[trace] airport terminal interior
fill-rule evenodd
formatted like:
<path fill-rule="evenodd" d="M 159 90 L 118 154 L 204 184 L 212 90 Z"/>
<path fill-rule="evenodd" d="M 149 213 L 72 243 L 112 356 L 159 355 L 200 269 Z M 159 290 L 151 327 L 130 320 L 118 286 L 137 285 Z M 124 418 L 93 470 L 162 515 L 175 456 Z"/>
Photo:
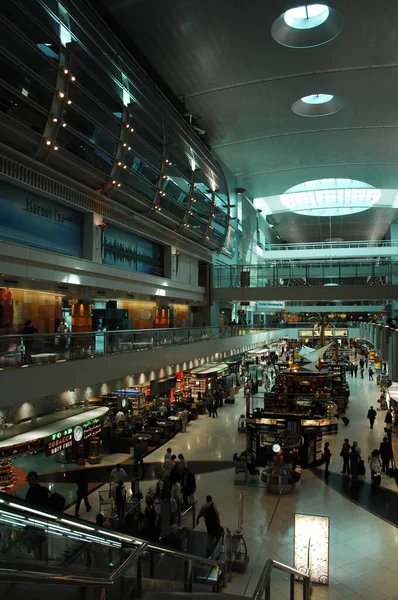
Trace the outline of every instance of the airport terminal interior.
<path fill-rule="evenodd" d="M 298 0 L 230 2 L 223 0 L 8 0 L 0 10 L 0 591 L 30 600 L 76 596 L 86 600 L 210 600 L 219 596 L 257 600 L 398 600 L 398 341 L 398 250 L 397 39 L 398 4 L 390 0 L 328 0 L 303 4 Z"/>

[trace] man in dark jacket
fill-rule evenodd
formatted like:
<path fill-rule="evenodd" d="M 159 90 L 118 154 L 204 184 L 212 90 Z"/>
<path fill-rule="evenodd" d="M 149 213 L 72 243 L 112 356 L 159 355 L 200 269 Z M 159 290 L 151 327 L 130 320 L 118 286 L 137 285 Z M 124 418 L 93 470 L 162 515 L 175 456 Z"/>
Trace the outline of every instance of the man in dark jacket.
<path fill-rule="evenodd" d="M 87 512 L 91 510 L 91 506 L 88 500 L 88 474 L 85 468 L 77 472 L 78 477 L 77 478 L 77 495 L 75 509 L 75 517 L 79 517 L 79 511 L 82 499 L 84 501 Z"/>
<path fill-rule="evenodd" d="M 25 499 L 27 503 L 37 508 L 46 509 L 50 508 L 50 493 L 48 489 L 38 483 L 38 474 L 34 471 L 30 471 L 27 475 L 26 480 L 29 486 L 29 489 L 26 495 Z"/>
<path fill-rule="evenodd" d="M 377 415 L 377 414 L 373 406 L 370 406 L 370 409 L 368 410 L 367 417 L 369 420 L 370 424 L 370 428 L 373 429 L 374 422 Z"/>
<path fill-rule="evenodd" d="M 389 464 L 390 460 L 392 457 L 392 449 L 387 437 L 383 437 L 383 441 L 380 445 L 379 453 L 380 451 L 380 456 L 382 463 L 382 471 L 388 474 Z"/>

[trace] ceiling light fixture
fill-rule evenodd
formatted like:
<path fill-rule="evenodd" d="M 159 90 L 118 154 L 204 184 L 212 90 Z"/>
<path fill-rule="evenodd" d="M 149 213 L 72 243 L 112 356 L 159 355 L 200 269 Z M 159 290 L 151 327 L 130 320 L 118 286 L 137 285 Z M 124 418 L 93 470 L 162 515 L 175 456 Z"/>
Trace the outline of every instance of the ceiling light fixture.
<path fill-rule="evenodd" d="M 301 98 L 293 103 L 291 108 L 294 113 L 300 116 L 309 117 L 319 117 L 332 115 L 340 111 L 344 106 L 343 100 L 339 97 L 332 94 L 316 93 Z"/>
<path fill-rule="evenodd" d="M 325 4 L 304 4 L 290 9 L 286 11 L 279 17 L 274 22 L 271 29 L 271 34 L 276 42 L 284 46 L 292 48 L 306 48 L 319 46 L 329 42 L 335 38 L 342 30 L 344 21 L 343 16 L 336 10 Z"/>

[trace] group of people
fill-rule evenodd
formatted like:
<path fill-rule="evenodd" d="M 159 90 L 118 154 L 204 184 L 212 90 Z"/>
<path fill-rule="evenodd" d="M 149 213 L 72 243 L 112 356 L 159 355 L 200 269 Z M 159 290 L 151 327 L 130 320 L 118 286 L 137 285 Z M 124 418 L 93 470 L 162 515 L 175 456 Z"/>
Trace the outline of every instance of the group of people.
<path fill-rule="evenodd" d="M 356 440 L 350 444 L 349 439 L 345 438 L 340 452 L 340 456 L 343 460 L 343 465 L 341 473 L 347 475 L 351 475 L 352 481 L 357 481 L 359 475 L 364 475 L 365 471 L 364 462 L 361 456 L 361 449 Z M 381 473 L 389 474 L 390 462 L 393 457 L 392 447 L 388 437 L 384 436 L 379 448 L 372 451 L 368 459 L 372 481 L 379 483 L 375 478 L 381 476 Z M 325 442 L 324 449 L 325 474 L 329 474 L 329 467 L 331 456 L 329 442 Z"/>
<path fill-rule="evenodd" d="M 360 358 L 359 363 L 355 362 L 355 363 L 350 362 L 347 369 L 351 376 L 352 377 L 357 377 L 358 369 L 363 380 L 365 369 L 368 369 L 368 373 L 369 381 L 373 381 L 374 370 L 373 370 L 372 366 L 368 366 L 368 360 L 367 356 L 364 358 Z"/>

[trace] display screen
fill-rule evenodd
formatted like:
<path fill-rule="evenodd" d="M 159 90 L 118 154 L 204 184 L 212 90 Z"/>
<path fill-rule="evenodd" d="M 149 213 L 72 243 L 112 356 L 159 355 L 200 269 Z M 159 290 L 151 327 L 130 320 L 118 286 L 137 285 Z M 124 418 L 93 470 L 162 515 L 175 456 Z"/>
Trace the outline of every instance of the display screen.
<path fill-rule="evenodd" d="M 118 228 L 112 225 L 108 225 L 104 233 L 104 254 L 103 263 L 108 265 L 133 271 L 162 277 L 164 274 L 164 249 L 162 245 L 129 231 Z"/>
<path fill-rule="evenodd" d="M 81 257 L 82 251 L 83 215 L 77 211 L 4 182 L 0 182 L 0 240 L 73 256 Z"/>

